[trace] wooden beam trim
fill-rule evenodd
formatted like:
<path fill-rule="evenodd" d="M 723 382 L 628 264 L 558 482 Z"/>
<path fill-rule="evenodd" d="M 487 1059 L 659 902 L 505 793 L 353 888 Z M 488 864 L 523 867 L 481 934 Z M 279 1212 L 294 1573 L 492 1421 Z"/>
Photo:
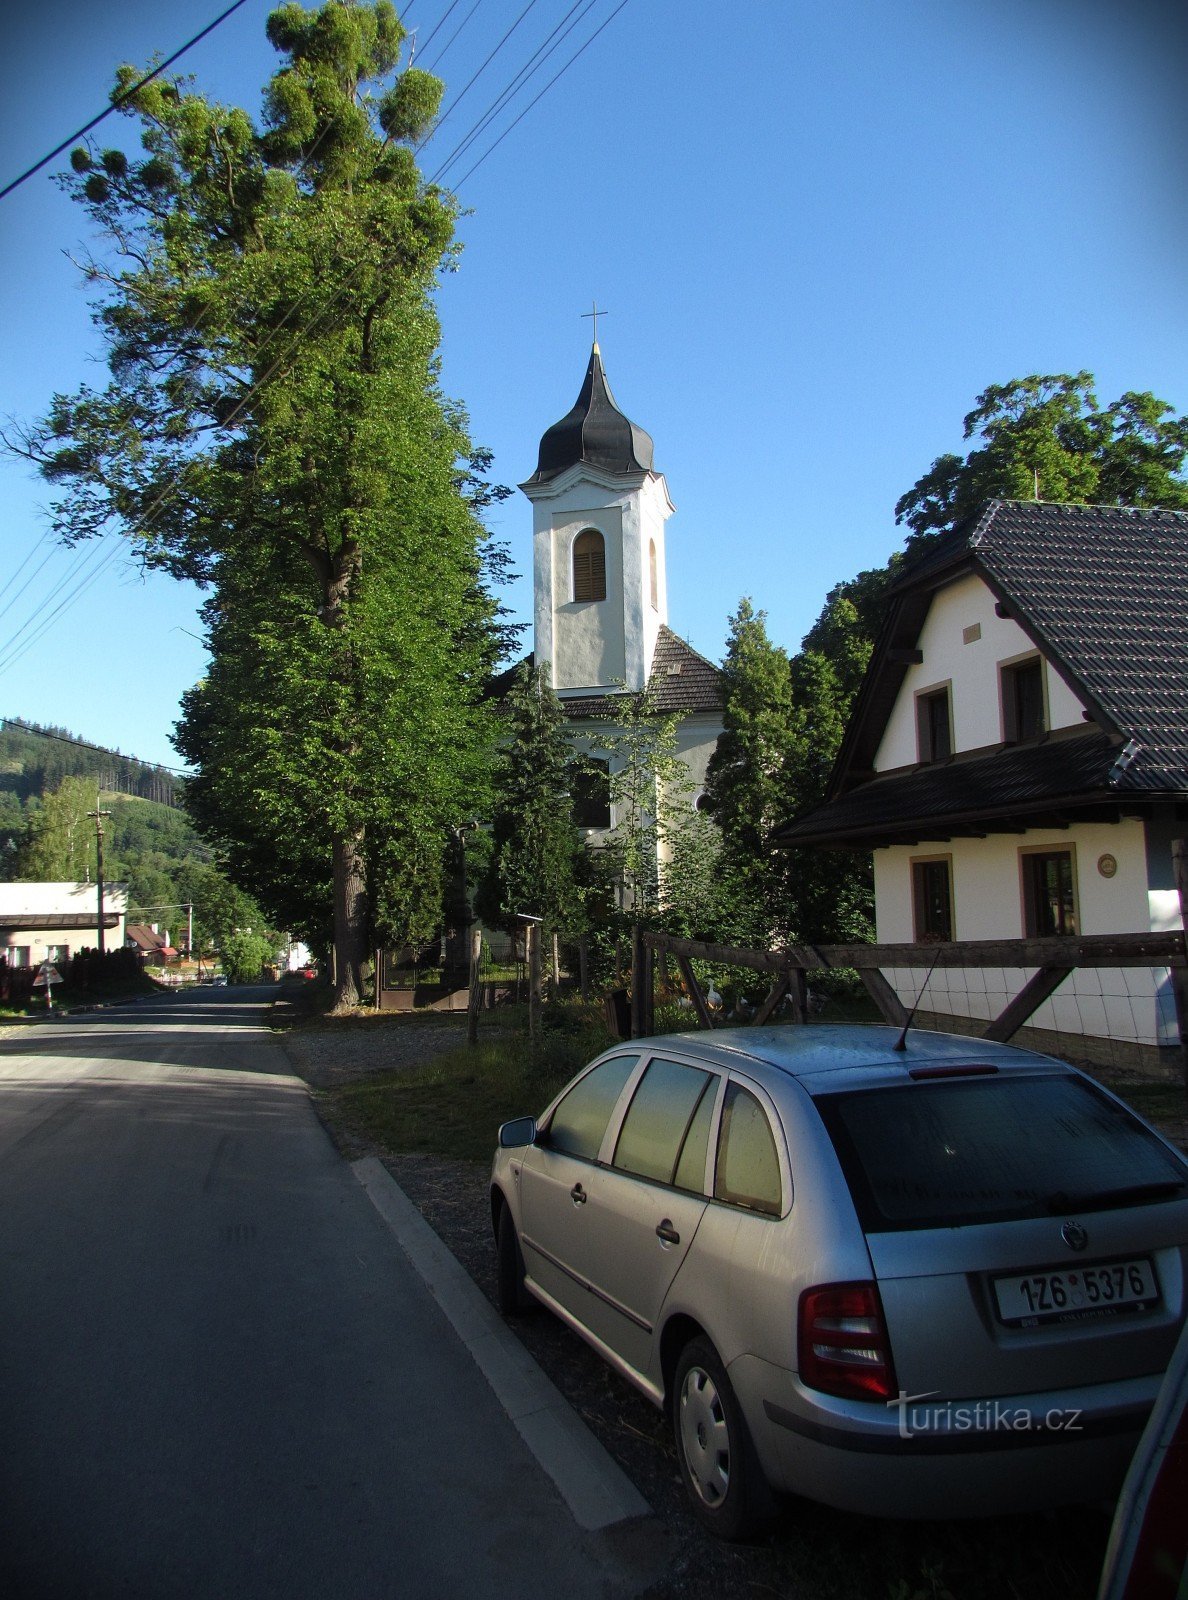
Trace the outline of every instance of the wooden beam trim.
<path fill-rule="evenodd" d="M 676 957 L 682 976 L 689 991 L 690 998 L 702 1028 L 710 1030 L 714 1029 L 714 1023 L 706 1002 L 693 971 L 689 957 L 680 951 L 675 951 Z"/>
<path fill-rule="evenodd" d="M 984 1038 L 998 1042 L 1007 1042 L 1046 999 L 1055 991 L 1074 967 L 1049 965 L 1040 968 L 1014 998 L 983 1032 Z"/>

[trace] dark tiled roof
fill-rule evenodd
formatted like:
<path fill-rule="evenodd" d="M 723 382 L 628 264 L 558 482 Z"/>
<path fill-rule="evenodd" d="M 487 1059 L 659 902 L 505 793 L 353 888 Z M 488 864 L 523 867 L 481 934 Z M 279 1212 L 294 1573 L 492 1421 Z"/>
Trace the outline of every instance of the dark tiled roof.
<path fill-rule="evenodd" d="M 995 500 L 907 565 L 888 592 L 888 611 L 831 780 L 829 802 L 783 831 L 788 840 L 824 842 L 844 831 L 848 838 L 884 836 L 897 829 L 906 837 L 916 819 L 973 818 L 997 805 L 1042 810 L 1063 795 L 1105 805 L 1111 798 L 1188 794 L 1188 513 Z M 871 780 L 868 775 L 935 590 L 967 571 L 981 576 L 1001 603 L 1066 678 L 1103 731 L 1092 737 L 1006 749 L 984 757 Z"/>
<path fill-rule="evenodd" d="M 653 443 L 649 435 L 621 413 L 612 394 L 595 344 L 579 396 L 570 412 L 546 431 L 540 443 L 537 469 L 526 483 L 543 484 L 581 461 L 615 474 L 653 471 Z"/>
<path fill-rule="evenodd" d="M 1138 741 L 1139 753 L 1116 781 L 1120 790 L 1188 790 L 1188 513 L 992 501 L 968 534 L 975 565 L 984 569 L 1052 660 L 1066 669 L 1091 706 L 1102 711 L 1123 739 Z"/>
<path fill-rule="evenodd" d="M 1044 814 L 1066 820 L 1069 809 L 1116 813 L 1121 797 L 1107 779 L 1119 753 L 1116 742 L 1100 731 L 1030 746 L 1018 746 L 898 772 L 869 781 L 801 817 L 780 832 L 780 840 L 792 844 L 888 844 L 999 828 L 1011 830 L 1024 819 Z"/>
<path fill-rule="evenodd" d="M 665 625 L 661 625 L 654 655 L 651 681 L 655 692 L 655 709 L 664 714 L 679 713 L 684 715 L 720 711 L 722 707 L 720 670 Z M 623 692 L 609 694 L 561 695 L 561 704 L 570 721 L 616 717 Z M 530 655 L 492 680 L 489 693 L 492 698 L 503 698 L 509 690 L 515 672 L 526 663 L 531 670 L 535 655 Z"/>

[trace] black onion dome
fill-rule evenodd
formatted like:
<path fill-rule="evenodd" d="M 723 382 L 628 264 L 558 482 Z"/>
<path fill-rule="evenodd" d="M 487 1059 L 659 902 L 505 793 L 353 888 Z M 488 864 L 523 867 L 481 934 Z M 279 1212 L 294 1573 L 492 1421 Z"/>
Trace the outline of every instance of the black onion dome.
<path fill-rule="evenodd" d="M 626 417 L 616 405 L 603 368 L 599 348 L 595 344 L 579 397 L 569 413 L 549 428 L 541 439 L 537 469 L 528 483 L 545 483 L 570 467 L 583 462 L 616 474 L 653 471 L 653 442 L 650 436 Z"/>

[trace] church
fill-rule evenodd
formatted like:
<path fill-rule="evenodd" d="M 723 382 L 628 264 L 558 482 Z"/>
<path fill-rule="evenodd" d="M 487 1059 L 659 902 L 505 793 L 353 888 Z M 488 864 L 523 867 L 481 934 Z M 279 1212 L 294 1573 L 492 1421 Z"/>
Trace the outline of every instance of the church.
<path fill-rule="evenodd" d="M 664 475 L 654 467 L 653 439 L 618 408 L 595 341 L 579 396 L 570 411 L 542 434 L 535 472 L 519 486 L 533 507 L 534 649 L 528 663 L 548 663 L 551 683 L 571 724 L 574 746 L 606 768 L 600 752 L 622 696 L 651 686 L 657 711 L 679 716 L 677 752 L 688 770 L 688 804 L 698 807 L 704 794 L 706 770 L 723 725 L 720 671 L 668 626 L 665 524 L 674 511 Z M 617 822 L 605 788 L 593 788 L 579 799 L 577 819 L 594 846 Z"/>

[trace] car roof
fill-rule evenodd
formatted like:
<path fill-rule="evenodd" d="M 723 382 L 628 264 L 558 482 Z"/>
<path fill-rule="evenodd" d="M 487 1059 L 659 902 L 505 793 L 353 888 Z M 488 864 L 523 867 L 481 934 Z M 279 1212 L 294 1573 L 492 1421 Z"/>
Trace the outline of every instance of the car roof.
<path fill-rule="evenodd" d="M 909 1029 L 903 1051 L 894 1048 L 903 1030 L 890 1025 L 816 1023 L 802 1026 L 744 1027 L 677 1033 L 632 1041 L 632 1045 L 701 1056 L 720 1066 L 761 1066 L 802 1082 L 810 1090 L 841 1087 L 837 1074 L 883 1082 L 892 1074 L 906 1079 L 913 1068 L 983 1064 L 1001 1070 L 1073 1072 L 1065 1062 L 1027 1050 L 978 1037 Z"/>

